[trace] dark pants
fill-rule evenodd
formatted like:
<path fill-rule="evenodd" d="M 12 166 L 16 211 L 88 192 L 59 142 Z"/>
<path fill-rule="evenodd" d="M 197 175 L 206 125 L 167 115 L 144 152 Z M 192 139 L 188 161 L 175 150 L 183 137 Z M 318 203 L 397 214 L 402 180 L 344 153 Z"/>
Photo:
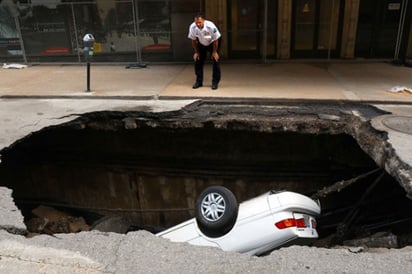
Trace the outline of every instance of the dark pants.
<path fill-rule="evenodd" d="M 212 56 L 213 48 L 213 43 L 208 46 L 203 45 L 198 42 L 199 59 L 195 61 L 195 68 L 196 82 L 202 84 L 203 82 L 203 68 L 206 57 L 208 51 Z M 221 78 L 221 73 L 220 66 L 219 62 L 218 62 L 213 59 L 213 66 L 212 83 L 214 84 L 218 84 Z"/>

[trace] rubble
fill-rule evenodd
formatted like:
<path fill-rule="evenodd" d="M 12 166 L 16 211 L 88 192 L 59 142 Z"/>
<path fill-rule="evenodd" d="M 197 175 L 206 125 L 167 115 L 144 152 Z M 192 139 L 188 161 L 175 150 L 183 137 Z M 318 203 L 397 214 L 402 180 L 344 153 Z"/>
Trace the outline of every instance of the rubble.
<path fill-rule="evenodd" d="M 102 232 L 111 232 L 124 234 L 125 233 L 129 230 L 131 224 L 126 219 L 121 216 L 110 216 L 110 215 L 102 218 L 96 221 L 92 226 L 91 230 L 96 230 Z"/>
<path fill-rule="evenodd" d="M 30 219 L 27 223 L 27 227 L 30 232 L 39 233 L 51 234 L 60 233 L 74 233 L 82 231 L 89 231 L 90 229 L 83 217 L 75 217 L 61 211 L 49 207 L 43 206 L 39 206 L 32 210 L 32 213 L 36 216 Z"/>
<path fill-rule="evenodd" d="M 344 241 L 343 244 L 346 246 L 364 247 L 373 248 L 399 248 L 397 236 L 395 234 L 388 232 L 379 232 L 367 237 Z"/>

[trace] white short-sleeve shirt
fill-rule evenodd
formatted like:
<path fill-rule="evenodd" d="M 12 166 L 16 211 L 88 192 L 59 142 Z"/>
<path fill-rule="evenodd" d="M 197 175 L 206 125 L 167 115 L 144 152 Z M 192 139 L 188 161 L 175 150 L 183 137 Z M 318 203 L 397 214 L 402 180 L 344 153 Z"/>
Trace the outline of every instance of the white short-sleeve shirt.
<path fill-rule="evenodd" d="M 198 38 L 200 43 L 205 46 L 208 46 L 213 42 L 221 37 L 221 35 L 219 31 L 213 22 L 206 20 L 204 20 L 204 25 L 203 29 L 199 29 L 194 22 L 190 25 L 189 29 L 188 38 L 194 40 Z"/>

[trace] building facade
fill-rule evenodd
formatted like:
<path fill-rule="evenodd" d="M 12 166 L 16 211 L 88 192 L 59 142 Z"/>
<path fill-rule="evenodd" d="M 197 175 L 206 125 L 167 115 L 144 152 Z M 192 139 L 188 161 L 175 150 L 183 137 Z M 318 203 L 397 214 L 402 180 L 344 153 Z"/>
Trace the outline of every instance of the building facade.
<path fill-rule="evenodd" d="M 40 62 L 83 62 L 83 36 L 89 32 L 95 37 L 94 54 L 94 62 L 179 62 L 190 61 L 192 56 L 191 44 L 187 37 L 188 27 L 193 20 L 193 15 L 199 11 L 204 12 L 207 18 L 215 22 L 222 34 L 222 42 L 221 55 L 227 59 L 283 60 L 304 58 L 319 59 L 392 59 L 399 60 L 412 59 L 412 1 L 403 0 L 210 0 L 14 0 L 0 0 L 0 57 L 5 63 L 9 60 L 29 63 Z"/>

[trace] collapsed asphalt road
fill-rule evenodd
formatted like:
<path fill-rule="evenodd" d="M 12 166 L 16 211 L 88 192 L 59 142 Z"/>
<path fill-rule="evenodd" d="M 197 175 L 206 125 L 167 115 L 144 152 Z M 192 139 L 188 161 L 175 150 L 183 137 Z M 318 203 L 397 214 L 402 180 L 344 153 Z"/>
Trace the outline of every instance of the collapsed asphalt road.
<path fill-rule="evenodd" d="M 410 266 L 408 259 L 412 250 L 408 247 L 401 250 L 362 252 L 366 250 L 353 248 L 331 249 L 296 247 L 282 249 L 262 258 L 257 258 L 231 253 L 226 253 L 213 249 L 194 247 L 183 244 L 173 244 L 145 232 L 131 232 L 125 235 L 109 233 L 92 232 L 66 235 L 38 236 L 28 239 L 16 234 L 25 234 L 25 228 L 21 214 L 12 201 L 10 190 L 2 189 L 4 196 L 1 215 L 11 217 L 2 219 L 0 270 L 7 272 L 32 272 L 34 268 L 43 271 L 114 273 L 147 272 L 167 271 L 172 272 L 238 272 L 246 270 L 265 272 L 282 271 L 303 273 L 309 270 L 324 272 L 340 271 L 342 272 L 365 273 L 365 269 L 384 272 L 397 272 L 407 270 Z M 114 112 L 91 113 L 85 116 L 79 111 L 72 110 L 58 115 L 52 111 L 52 117 L 58 118 L 67 117 L 71 120 L 78 118 L 71 125 L 90 127 L 101 127 L 109 117 L 113 121 L 124 121 L 118 125 L 132 129 L 144 126 L 156 127 L 168 125 L 170 129 L 177 126 L 241 129 L 252 126 L 257 131 L 287 131 L 317 134 L 322 133 L 335 134 L 344 133 L 353 136 L 362 148 L 373 158 L 376 163 L 397 179 L 400 185 L 410 194 L 410 164 L 406 156 L 411 147 L 405 133 L 386 131 L 379 122 L 390 113 L 386 111 L 402 111 L 398 116 L 406 116 L 410 114 L 407 107 L 392 109 L 388 106 L 381 106 L 385 111 L 370 107 L 348 105 L 338 108 L 315 104 L 303 107 L 290 105 L 286 107 L 277 104 L 261 105 L 250 112 L 250 102 L 234 103 L 224 111 L 219 108 L 219 104 L 207 103 L 198 103 L 185 108 L 184 112 L 173 113 L 172 118 L 178 116 L 180 123 L 170 117 L 164 120 L 154 116 L 143 114 L 149 109 L 141 103 L 138 116 L 133 112 L 136 105 L 125 108 L 120 105 Z M 24 116 L 15 116 L 23 120 L 22 127 L 15 128 L 15 121 L 9 118 L 2 121 L 11 136 L 4 135 L 3 147 L 8 146 L 29 134 L 50 125 L 58 126 L 66 120 L 43 118 L 45 112 L 50 105 L 48 101 L 41 111 L 31 112 L 36 118 L 27 123 Z M 95 117 L 105 117 L 100 120 L 102 124 L 96 123 Z M 119 123 L 108 123 L 109 128 Z M 176 112 L 179 108 L 167 108 Z M 163 106 L 165 102 L 154 102 Z M 326 266 L 325 261 L 333 263 Z M 17 220 L 16 224 L 9 220 Z"/>
<path fill-rule="evenodd" d="M 361 247 L 342 247 L 330 249 L 301 246 L 294 246 L 277 250 L 264 257 L 257 257 L 222 251 L 214 248 L 192 246 L 184 243 L 172 243 L 144 231 L 123 234 L 96 232 L 85 232 L 74 234 L 41 235 L 30 238 L 9 233 L 2 228 L 0 232 L 0 273 L 7 273 L 164 273 L 246 273 L 306 273 L 310 271 L 321 273 L 407 273 L 412 266 L 411 256 L 412 248 L 408 247 L 401 249 L 374 249 L 368 250 Z M 12 209 L 8 214 L 18 215 L 17 210 Z M 0 187 L 0 194 L 5 190 Z"/>
<path fill-rule="evenodd" d="M 195 101 L 193 100 L 162 101 L 156 100 L 143 100 L 89 99 L 61 99 L 36 98 L 32 99 L 0 99 L 0 127 L 2 130 L 0 137 L 0 151 L 17 141 L 27 136 L 44 128 L 65 123 L 73 120 L 86 113 L 100 111 L 126 111 L 132 109 L 136 111 L 162 112 L 179 110 L 186 105 Z"/>

